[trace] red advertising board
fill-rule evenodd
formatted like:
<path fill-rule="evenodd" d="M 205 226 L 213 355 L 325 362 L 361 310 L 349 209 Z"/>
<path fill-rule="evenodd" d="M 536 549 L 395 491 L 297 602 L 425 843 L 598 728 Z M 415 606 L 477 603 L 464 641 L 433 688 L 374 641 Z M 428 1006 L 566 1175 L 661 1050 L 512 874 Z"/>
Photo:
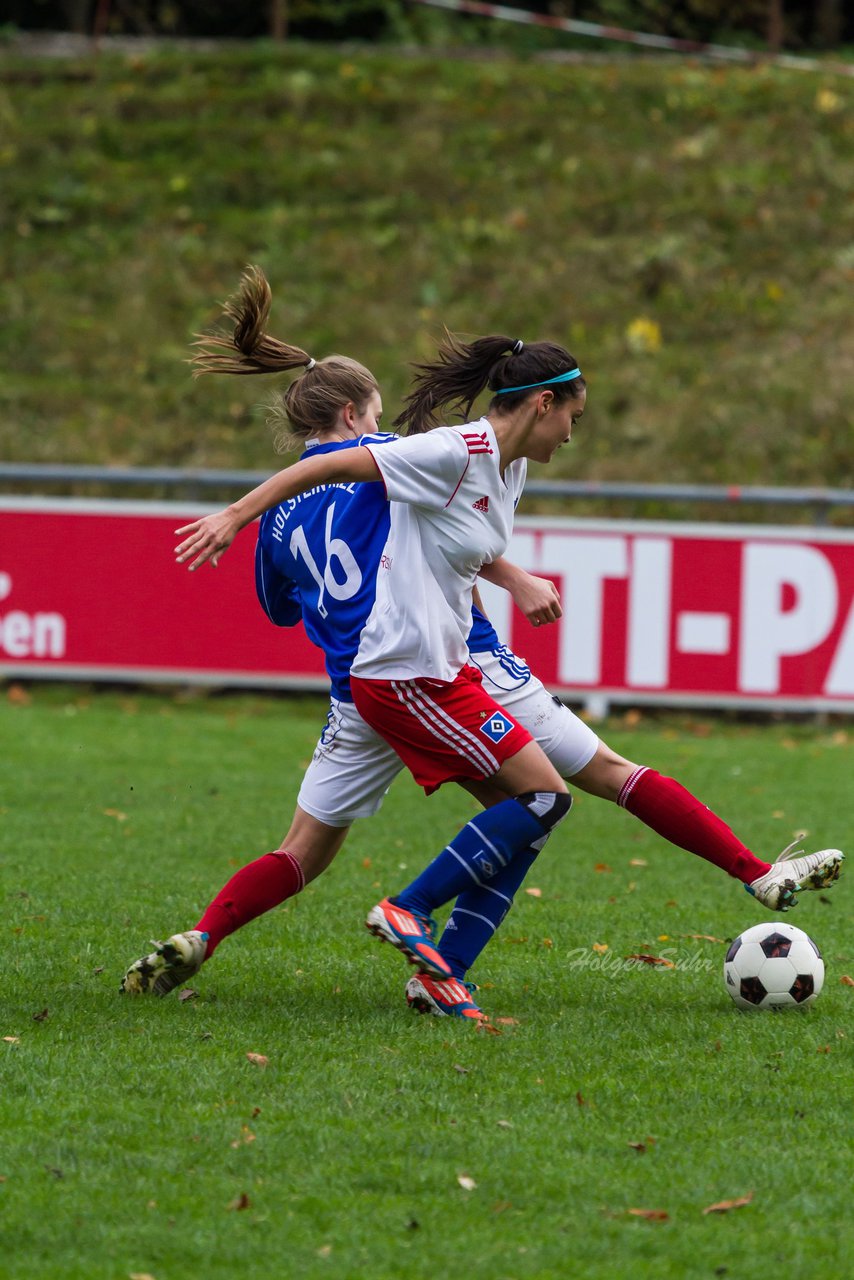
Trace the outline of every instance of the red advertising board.
<path fill-rule="evenodd" d="M 525 569 L 555 579 L 565 614 L 558 624 L 535 631 L 498 590 L 484 587 L 484 600 L 503 637 L 554 690 L 583 701 L 854 710 L 854 531 L 520 517 L 508 555 Z M 254 598 L 252 532 L 242 534 L 217 568 L 190 574 L 173 563 L 174 529 L 200 513 L 197 506 L 155 503 L 0 498 L 0 676 L 326 688 L 322 659 L 300 628 L 280 629 L 271 626 Z"/>

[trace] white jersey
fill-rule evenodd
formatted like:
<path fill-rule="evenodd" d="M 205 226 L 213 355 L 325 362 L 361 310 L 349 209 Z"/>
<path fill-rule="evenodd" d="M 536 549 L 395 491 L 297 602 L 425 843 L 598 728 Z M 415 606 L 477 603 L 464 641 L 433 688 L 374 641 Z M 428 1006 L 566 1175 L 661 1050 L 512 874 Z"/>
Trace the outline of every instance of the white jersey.
<path fill-rule="evenodd" d="M 527 467 L 525 458 L 510 463 L 501 476 L 499 447 L 491 423 L 485 418 L 463 426 L 440 428 L 395 442 L 392 447 L 370 447 L 392 506 L 389 535 L 379 564 L 375 604 L 363 630 L 352 673 L 363 679 L 407 679 L 426 677 L 451 682 L 468 660 L 467 636 L 471 627 L 472 591 L 479 569 L 504 553 L 512 530 L 515 507 L 521 495 Z"/>

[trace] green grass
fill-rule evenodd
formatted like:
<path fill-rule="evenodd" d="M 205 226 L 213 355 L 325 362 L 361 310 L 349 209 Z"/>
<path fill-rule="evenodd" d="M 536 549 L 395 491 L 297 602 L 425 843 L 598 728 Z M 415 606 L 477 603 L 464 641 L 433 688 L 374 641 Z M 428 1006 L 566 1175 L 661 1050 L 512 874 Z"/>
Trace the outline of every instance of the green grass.
<path fill-rule="evenodd" d="M 107 1280 L 139 1274 L 162 1280 L 233 1280 L 234 1276 L 419 1278 L 462 1273 L 474 1280 L 696 1276 L 847 1275 L 854 1238 L 848 1211 L 852 990 L 839 979 L 854 970 L 850 884 L 804 899 L 792 918 L 822 946 L 829 974 L 816 1007 L 789 1015 L 741 1015 L 719 980 L 723 945 L 688 936 L 730 937 L 763 915 L 738 886 L 683 852 L 673 851 L 622 812 L 584 796 L 528 880 L 542 896 L 524 894 L 478 967 L 482 1003 L 501 1023 L 501 1036 L 409 1013 L 403 1000 L 404 962 L 365 934 L 359 918 L 380 893 L 400 886 L 470 812 L 468 799 L 451 789 L 427 802 L 406 779 L 396 784 L 379 819 L 359 824 L 332 870 L 300 897 L 229 939 L 193 983 L 196 999 L 133 1002 L 116 994 L 121 974 L 152 937 L 190 926 L 233 868 L 279 842 L 325 710 L 318 700 L 186 698 L 37 686 L 0 706 L 0 736 L 6 745 L 0 790 L 3 843 L 2 1026 L 0 1094 L 0 1228 L 4 1278 Z M 812 844 L 851 846 L 851 819 L 839 802 L 849 783 L 849 730 L 802 724 L 745 725 L 724 720 L 628 717 L 602 730 L 615 749 L 676 774 L 769 856 L 805 826 Z M 611 957 L 668 951 L 680 963 L 672 970 L 611 968 Z M 704 1217 L 705 1206 L 753 1193 L 749 1206 Z M 650 1222 L 628 1214 L 631 1208 L 663 1210 L 669 1218 Z M 248 1052 L 267 1055 L 266 1069 L 250 1064 Z"/>
<path fill-rule="evenodd" d="M 192 332 L 212 323 L 247 260 L 264 265 L 274 286 L 274 330 L 319 355 L 343 349 L 376 369 L 391 417 L 407 384 L 407 363 L 433 351 L 442 329 L 553 338 L 570 346 L 590 381 L 590 406 L 572 452 L 550 471 L 584 479 L 854 485 L 847 337 L 852 275 L 852 119 L 850 82 L 830 73 L 700 66 L 679 59 L 568 65 L 501 54 L 475 60 L 362 48 L 258 44 L 214 53 L 171 52 L 40 61 L 0 52 L 0 307 L 0 452 L 10 460 L 269 467 L 273 457 L 259 407 L 270 384 L 211 380 L 192 385 L 184 361 Z"/>

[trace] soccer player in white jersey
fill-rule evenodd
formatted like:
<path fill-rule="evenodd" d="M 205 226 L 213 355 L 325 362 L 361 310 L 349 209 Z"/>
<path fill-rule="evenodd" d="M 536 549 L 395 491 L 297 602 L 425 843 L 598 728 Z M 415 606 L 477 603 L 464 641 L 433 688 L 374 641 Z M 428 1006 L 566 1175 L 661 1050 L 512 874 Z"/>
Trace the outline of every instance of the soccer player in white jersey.
<path fill-rule="evenodd" d="M 354 668 L 356 703 L 399 752 L 428 791 L 453 777 L 496 808 L 469 824 L 424 873 L 394 901 L 384 900 L 368 916 L 369 927 L 408 953 L 422 969 L 420 997 L 438 1013 L 452 1010 L 433 1005 L 431 989 L 454 984 L 456 975 L 446 973 L 425 922 L 431 909 L 461 891 L 500 895 L 499 885 L 515 876 L 568 808 L 568 798 L 521 727 L 481 694 L 457 642 L 465 636 L 465 581 L 506 542 L 522 469 L 516 464 L 526 455 L 546 461 L 583 408 L 584 394 L 561 395 L 565 384 L 581 381 L 577 366 L 547 377 L 537 367 L 515 376 L 540 378 L 532 383 L 493 385 L 495 367 L 532 350 L 543 359 L 575 365 L 567 353 L 546 343 L 529 348 L 504 338 L 483 340 L 469 348 L 447 346 L 436 366 L 426 366 L 403 420 L 418 431 L 428 424 L 425 407 L 476 396 L 488 381 L 495 395 L 485 420 L 437 433 L 442 448 L 413 440 L 382 451 L 368 441 L 339 460 L 311 458 L 270 481 L 228 511 L 189 526 L 179 557 L 196 565 L 218 557 L 241 525 L 280 496 L 294 496 L 330 479 L 369 479 L 370 472 L 352 458 L 370 452 L 391 493 L 407 505 L 393 506 L 392 530 L 381 562 L 391 582 L 402 549 L 410 555 L 410 570 L 420 554 L 426 567 L 424 590 L 412 609 L 412 574 L 405 574 L 407 608 L 382 579 Z M 837 877 L 842 855 L 830 850 L 771 866 L 756 859 L 723 823 L 673 781 L 616 756 L 594 740 L 593 759 L 577 772 L 582 787 L 622 803 L 664 836 L 738 875 L 765 905 L 785 909 L 798 888 L 815 888 Z M 469 509 L 487 519 L 487 535 L 472 523 Z M 427 610 L 432 626 L 415 625 L 419 608 Z M 534 786 L 533 795 L 518 791 L 520 777 Z M 417 520 L 396 519 L 400 511 L 415 510 Z M 554 408 L 557 421 L 553 429 L 544 421 Z M 413 752 L 413 724 L 421 735 Z M 297 480 L 293 473 L 314 467 Z"/>
<path fill-rule="evenodd" d="M 389 506 L 379 485 L 323 487 L 264 516 L 256 550 L 256 582 L 259 599 L 273 622 L 290 626 L 302 619 L 312 640 L 323 649 L 332 687 L 330 717 L 301 787 L 293 822 L 279 849 L 241 868 L 215 897 L 194 929 L 175 935 L 129 967 L 121 988 L 126 992 L 166 994 L 194 974 L 226 935 L 298 892 L 330 864 L 354 819 L 375 813 L 402 764 L 392 749 L 357 715 L 349 689 L 349 668 L 374 597 L 377 568 L 389 525 Z M 196 370 L 241 373 L 304 367 L 309 371 L 288 387 L 276 418 L 282 448 L 304 443 L 309 457 L 361 444 L 363 431 L 379 442 L 396 438 L 377 433 L 381 408 L 376 381 L 366 368 L 344 357 L 331 357 L 316 364 L 305 352 L 268 337 L 264 327 L 271 298 L 263 274 L 249 271 L 238 296 L 225 311 L 236 323 L 234 339 L 207 338 Z M 523 663 L 502 644 L 486 619 L 475 609 L 470 639 L 488 686 L 493 672 L 503 688 L 509 688 L 564 772 L 575 773 L 596 751 L 598 741 L 594 733 L 551 697 Z M 554 621 L 561 613 L 553 584 L 506 565 L 502 575 L 520 608 L 536 623 Z M 479 1012 L 458 983 L 453 1006 L 439 1011 L 471 1016 Z M 469 931 L 460 915 L 459 942 L 465 943 Z M 483 912 L 471 911 L 472 922 L 483 921 Z M 520 701 L 521 684 L 527 684 L 527 697 Z"/>

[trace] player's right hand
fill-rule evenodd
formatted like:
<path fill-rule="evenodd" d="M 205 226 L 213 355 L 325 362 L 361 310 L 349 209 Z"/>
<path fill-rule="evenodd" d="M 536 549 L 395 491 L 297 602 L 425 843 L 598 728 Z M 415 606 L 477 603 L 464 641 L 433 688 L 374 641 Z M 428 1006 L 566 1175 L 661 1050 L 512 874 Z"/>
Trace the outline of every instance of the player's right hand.
<path fill-rule="evenodd" d="M 181 564 L 191 561 L 188 567 L 191 572 L 208 561 L 215 567 L 222 555 L 231 543 L 239 530 L 239 526 L 235 518 L 227 509 L 201 518 L 174 531 L 177 536 L 188 535 L 175 548 L 176 561 Z"/>

